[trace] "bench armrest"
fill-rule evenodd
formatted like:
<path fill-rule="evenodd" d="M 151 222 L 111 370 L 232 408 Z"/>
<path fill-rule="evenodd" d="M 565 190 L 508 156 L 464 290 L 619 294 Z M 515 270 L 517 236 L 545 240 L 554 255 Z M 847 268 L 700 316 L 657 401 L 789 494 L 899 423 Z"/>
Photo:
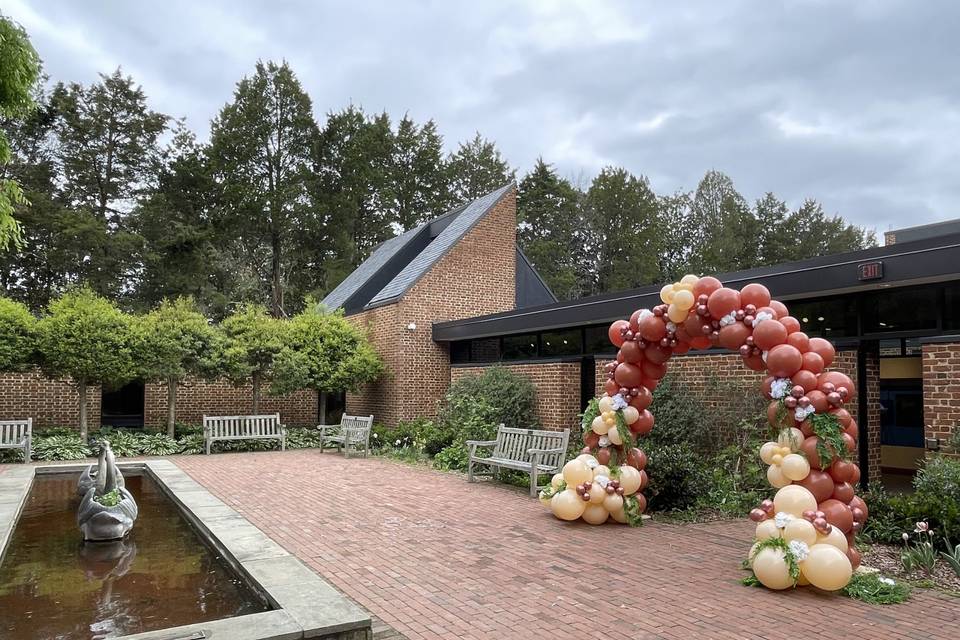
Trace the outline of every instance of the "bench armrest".
<path fill-rule="evenodd" d="M 340 424 L 335 425 L 317 425 L 317 429 L 319 429 L 322 437 L 329 434 L 331 435 L 337 432 L 342 428 Z"/>
<path fill-rule="evenodd" d="M 497 441 L 495 440 L 487 440 L 483 441 L 479 440 L 469 440 L 465 442 L 468 448 L 468 454 L 471 459 L 474 455 L 477 447 L 492 447 L 496 445 Z"/>

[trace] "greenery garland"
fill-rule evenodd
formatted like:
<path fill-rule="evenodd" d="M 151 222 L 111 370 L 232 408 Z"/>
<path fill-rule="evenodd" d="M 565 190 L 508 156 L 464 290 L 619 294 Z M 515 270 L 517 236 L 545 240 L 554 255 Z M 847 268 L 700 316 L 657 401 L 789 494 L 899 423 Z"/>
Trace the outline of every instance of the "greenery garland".
<path fill-rule="evenodd" d="M 786 424 L 786 418 L 789 412 L 785 405 L 784 398 L 779 398 L 775 418 L 777 425 L 769 425 L 771 433 L 777 436 L 782 429 L 782 425 Z"/>
<path fill-rule="evenodd" d="M 639 506 L 639 502 L 635 495 L 634 495 L 624 497 L 624 513 L 627 519 L 627 523 L 632 527 L 643 526 L 643 521 Z"/>
<path fill-rule="evenodd" d="M 563 491 L 567 488 L 566 482 L 561 480 L 557 487 L 553 487 L 552 483 L 547 485 L 541 492 L 541 497 L 545 499 L 551 499 L 555 495 Z"/>
<path fill-rule="evenodd" d="M 839 420 L 834 414 L 820 413 L 813 413 L 810 418 L 812 431 L 818 438 L 817 451 L 822 467 L 826 468 L 831 465 L 835 457 L 848 460 L 849 456 L 845 442 L 842 437 L 844 431 L 840 424 Z"/>
<path fill-rule="evenodd" d="M 589 401 L 588 405 L 583 414 L 582 421 L 582 427 L 585 432 L 589 429 L 591 429 L 593 421 L 600 415 L 599 403 L 596 397 Z"/>
<path fill-rule="evenodd" d="M 616 429 L 622 441 L 622 452 L 618 454 L 620 464 L 626 463 L 629 451 L 635 446 L 633 438 L 628 426 L 623 415 L 623 409 L 616 411 Z"/>
<path fill-rule="evenodd" d="M 783 552 L 785 560 L 788 566 L 789 574 L 795 586 L 800 576 L 800 571 L 799 562 L 785 539 L 780 537 L 772 537 L 764 540 L 758 543 L 750 557 L 751 563 L 755 558 L 759 552 L 765 549 L 778 549 Z"/>

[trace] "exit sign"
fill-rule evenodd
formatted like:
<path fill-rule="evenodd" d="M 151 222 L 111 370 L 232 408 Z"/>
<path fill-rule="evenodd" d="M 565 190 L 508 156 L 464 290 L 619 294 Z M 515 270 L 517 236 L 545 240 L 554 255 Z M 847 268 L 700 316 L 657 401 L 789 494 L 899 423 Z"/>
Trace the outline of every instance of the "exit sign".
<path fill-rule="evenodd" d="M 863 263 L 858 265 L 858 276 L 859 280 L 868 280 L 883 279 L 883 261 L 875 261 L 873 262 Z"/>

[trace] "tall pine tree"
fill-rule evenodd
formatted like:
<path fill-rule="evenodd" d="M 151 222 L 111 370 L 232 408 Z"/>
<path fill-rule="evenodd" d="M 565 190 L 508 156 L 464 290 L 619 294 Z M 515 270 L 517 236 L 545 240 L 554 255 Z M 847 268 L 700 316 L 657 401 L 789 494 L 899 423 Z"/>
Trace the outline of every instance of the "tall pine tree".
<path fill-rule="evenodd" d="M 395 137 L 390 179 L 392 203 L 394 220 L 401 230 L 407 230 L 429 219 L 444 213 L 451 205 L 449 179 L 442 151 L 443 140 L 437 130 L 436 124 L 431 120 L 420 127 L 406 115 L 399 123 Z"/>
<path fill-rule="evenodd" d="M 450 188 L 455 202 L 465 202 L 477 198 L 515 180 L 515 172 L 501 155 L 494 143 L 483 138 L 478 131 L 470 142 L 461 143 L 456 151 L 449 156 L 447 165 L 450 178 Z"/>

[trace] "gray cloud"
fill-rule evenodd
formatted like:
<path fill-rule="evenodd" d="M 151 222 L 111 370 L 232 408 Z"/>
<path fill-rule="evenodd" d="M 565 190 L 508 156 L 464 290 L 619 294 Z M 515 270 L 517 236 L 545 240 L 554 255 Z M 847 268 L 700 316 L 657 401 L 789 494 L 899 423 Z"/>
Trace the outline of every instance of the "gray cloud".
<path fill-rule="evenodd" d="M 778 3 L 732 2 L 663 3 L 567 1 L 465 3 L 460 1 L 315 3 L 193 2 L 134 3 L 7 0 L 4 11 L 27 27 L 52 79 L 88 82 L 120 65 L 142 83 L 156 109 L 181 117 L 203 138 L 208 124 L 258 58 L 288 59 L 312 97 L 318 116 L 354 101 L 369 110 L 437 120 L 450 148 L 477 130 L 496 141 L 514 166 L 526 171 L 539 154 L 569 176 L 591 176 L 608 163 L 648 176 L 658 192 L 694 187 L 706 169 L 727 171 L 745 196 L 755 199 L 770 189 L 796 206 L 806 196 L 822 201 L 826 209 L 878 230 L 956 217 L 960 186 L 954 172 L 960 158 L 960 74 L 956 73 L 955 27 L 960 21 L 960 4 L 949 1 L 915 3 L 899 0 L 847 3 L 809 0 Z"/>

